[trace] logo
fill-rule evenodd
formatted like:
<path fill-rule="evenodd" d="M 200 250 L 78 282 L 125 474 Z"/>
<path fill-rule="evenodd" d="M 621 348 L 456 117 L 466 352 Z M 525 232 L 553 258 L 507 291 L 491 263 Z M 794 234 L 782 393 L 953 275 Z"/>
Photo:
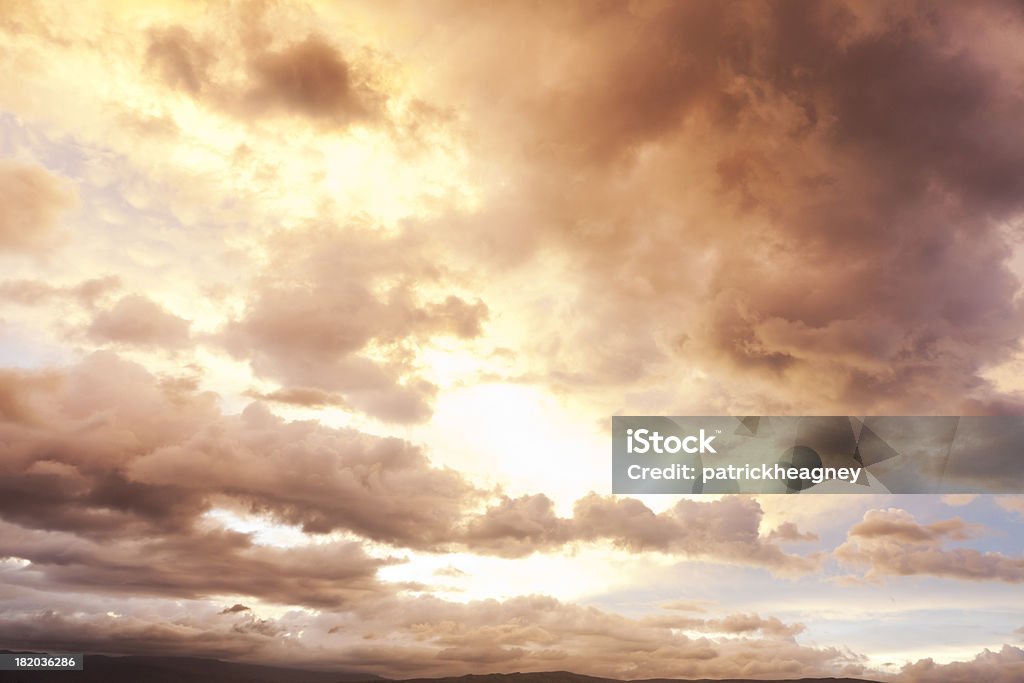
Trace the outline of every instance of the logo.
<path fill-rule="evenodd" d="M 681 438 L 674 435 L 663 437 L 659 432 L 646 429 L 627 429 L 627 453 L 644 454 L 650 452 L 658 454 L 675 454 L 681 451 L 689 454 L 702 453 L 717 453 L 711 442 L 715 439 L 714 435 L 708 437 L 702 427 L 697 435 L 692 435 Z"/>

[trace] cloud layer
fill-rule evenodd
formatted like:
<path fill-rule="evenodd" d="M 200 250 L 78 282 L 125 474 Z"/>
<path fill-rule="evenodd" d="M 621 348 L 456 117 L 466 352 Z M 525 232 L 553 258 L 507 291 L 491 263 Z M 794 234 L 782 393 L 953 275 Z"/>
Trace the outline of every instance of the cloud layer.
<path fill-rule="evenodd" d="M 859 675 L 917 682 L 1019 679 L 1018 619 L 1006 613 L 1024 583 L 1017 498 L 868 498 L 640 500 L 589 492 L 567 472 L 604 468 L 608 414 L 1020 414 L 1024 187 L 1024 16 L 1018 2 L 646 2 L 308 4 L 238 0 L 212 6 L 8 2 L 0 16 L 0 575 L 0 641 L 19 647 L 206 655 L 341 666 L 394 676 L 556 669 L 627 678 Z M 996 454 L 986 472 L 954 458 L 947 474 L 992 479 L 1020 462 L 1014 449 L 978 438 L 969 444 Z M 908 589 L 906 605 L 889 597 L 888 588 Z"/>
<path fill-rule="evenodd" d="M 60 237 L 58 222 L 60 215 L 74 204 L 74 195 L 68 183 L 36 165 L 4 160 L 0 162 L 0 204 L 5 208 L 0 219 L 0 250 L 33 253 L 42 253 L 56 246 Z"/>
<path fill-rule="evenodd" d="M 844 563 L 868 566 L 867 579 L 889 576 L 927 575 L 975 581 L 994 580 L 1016 583 L 1024 581 L 1024 556 L 1009 556 L 995 552 L 982 552 L 969 548 L 944 548 L 945 542 L 970 539 L 984 529 L 955 518 L 922 525 L 904 510 L 890 509 L 886 510 L 872 510 L 866 513 L 863 520 L 850 529 L 847 541 L 836 550 L 835 556 Z"/>

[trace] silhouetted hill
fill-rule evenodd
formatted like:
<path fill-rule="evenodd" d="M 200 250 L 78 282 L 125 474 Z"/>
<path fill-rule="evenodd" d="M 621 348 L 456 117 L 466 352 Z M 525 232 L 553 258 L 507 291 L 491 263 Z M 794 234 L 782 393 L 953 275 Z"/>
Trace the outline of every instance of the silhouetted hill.
<path fill-rule="evenodd" d="M 227 662 L 213 659 L 171 657 L 86 655 L 83 672 L 28 672 L 0 671 L 0 681 L 14 683 L 336 683 L 360 681 L 380 683 L 393 683 L 388 680 L 365 674 L 341 671 L 318 671 Z M 555 671 L 551 672 L 471 675 L 458 677 L 404 679 L 395 683 L 626 683 L 618 680 Z M 643 679 L 628 683 L 757 683 L 750 679 Z M 798 678 L 773 683 L 878 683 L 863 679 L 841 678 Z"/>

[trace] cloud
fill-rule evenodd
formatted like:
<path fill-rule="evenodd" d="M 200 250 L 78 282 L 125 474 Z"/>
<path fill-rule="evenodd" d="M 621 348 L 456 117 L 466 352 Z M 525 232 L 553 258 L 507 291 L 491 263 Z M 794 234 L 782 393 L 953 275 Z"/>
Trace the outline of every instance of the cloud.
<path fill-rule="evenodd" d="M 4 422 L 16 422 L 28 425 L 36 424 L 40 414 L 39 409 L 32 406 L 31 396 L 40 392 L 53 391 L 61 382 L 60 372 L 42 372 L 29 374 L 9 369 L 0 369 L 0 419 Z"/>
<path fill-rule="evenodd" d="M 900 683 L 970 683 L 982 680 L 993 683 L 1010 683 L 1020 680 L 1024 673 L 1024 650 L 1010 645 L 1005 645 L 998 651 L 985 650 L 970 661 L 957 661 L 946 664 L 939 664 L 930 658 L 921 660 L 903 667 L 900 674 L 896 679 Z"/>
<path fill-rule="evenodd" d="M 787 624 L 775 617 L 763 618 L 756 614 L 735 614 L 716 622 L 710 622 L 705 627 L 712 631 L 717 630 L 724 633 L 741 634 L 746 634 L 754 632 L 759 632 L 768 636 L 787 637 L 792 637 L 804 631 L 806 627 L 802 624 Z"/>
<path fill-rule="evenodd" d="M 287 111 L 313 118 L 325 118 L 344 121 L 369 117 L 378 106 L 379 96 L 367 87 L 354 81 L 350 67 L 339 51 L 322 38 L 310 36 L 304 40 L 293 44 L 278 52 L 267 52 L 253 57 L 251 68 L 254 84 L 248 96 L 249 108 L 256 109 L 279 107 Z"/>
<path fill-rule="evenodd" d="M 995 501 L 999 507 L 1008 512 L 1014 513 L 1024 518 L 1024 497 L 1016 496 L 1001 496 L 996 497 Z"/>
<path fill-rule="evenodd" d="M 466 340 L 479 336 L 489 312 L 480 299 L 471 302 L 452 294 L 425 300 L 412 284 L 444 283 L 444 273 L 423 253 L 421 239 L 407 234 L 388 238 L 351 230 L 336 232 L 318 230 L 279 234 L 275 239 L 275 256 L 265 275 L 252 288 L 245 311 L 225 327 L 223 338 L 226 348 L 236 357 L 249 360 L 256 374 L 285 384 L 273 399 L 303 403 L 312 399 L 343 403 L 380 419 L 397 422 L 420 422 L 430 416 L 435 386 L 416 375 L 411 362 L 414 348 L 440 336 Z"/>
<path fill-rule="evenodd" d="M 54 591 L 92 589 L 108 594 L 149 595 L 194 599 L 214 595 L 238 595 L 287 604 L 306 605 L 317 608 L 337 608 L 373 592 L 386 592 L 376 579 L 376 570 L 392 561 L 369 557 L 358 542 L 340 542 L 286 549 L 255 546 L 247 534 L 221 530 L 202 531 L 194 528 L 164 533 L 153 538 L 131 538 L 108 532 L 98 539 L 90 539 L 86 534 L 31 530 L 0 521 L 3 532 L 0 555 L 29 561 L 28 569 L 7 578 L 10 585 Z M 107 500 L 128 507 L 132 502 Z"/>
<path fill-rule="evenodd" d="M 232 606 L 222 610 L 221 614 L 228 614 L 242 612 L 247 611 L 251 611 L 249 607 L 239 603 L 237 603 Z"/>
<path fill-rule="evenodd" d="M 755 500 L 736 496 L 707 502 L 682 500 L 665 512 L 656 514 L 639 500 L 598 495 L 593 493 L 575 502 L 572 518 L 560 518 L 554 512 L 553 502 L 542 494 L 503 499 L 469 521 L 463 535 L 470 548 L 509 557 L 521 557 L 540 550 L 557 548 L 569 543 L 609 541 L 618 547 L 637 553 L 654 551 L 722 562 L 761 566 L 783 575 L 800 575 L 818 568 L 820 558 L 787 554 L 781 550 L 771 537 L 765 538 L 758 531 L 764 512 Z"/>
<path fill-rule="evenodd" d="M 781 574 L 799 574 L 811 571 L 819 564 L 816 558 L 785 554 L 777 545 L 760 536 L 759 527 L 763 512 L 756 500 L 740 497 L 726 497 L 709 503 L 683 499 L 667 511 L 656 515 L 636 500 L 597 496 L 593 494 L 578 501 L 574 508 L 574 520 L 583 538 L 609 537 L 617 544 L 637 552 L 656 550 L 664 552 L 680 552 L 696 556 L 716 557 L 722 560 L 768 567 Z"/>
<path fill-rule="evenodd" d="M 1022 322 L 1018 278 L 1006 265 L 1013 249 L 1003 228 L 1021 214 L 1024 143 L 1014 131 L 1024 108 L 1018 65 L 993 58 L 985 45 L 1006 39 L 1021 27 L 1020 13 L 996 2 L 981 9 L 918 4 L 882 12 L 840 1 L 802 12 L 785 3 L 689 3 L 670 5 L 579 5 L 526 12 L 503 7 L 481 12 L 454 49 L 474 46 L 480 57 L 445 84 L 462 94 L 478 134 L 492 145 L 506 178 L 496 201 L 463 222 L 476 227 L 476 254 L 507 270 L 554 251 L 571 264 L 566 307 L 546 326 L 541 300 L 524 314 L 546 331 L 529 349 L 552 384 L 572 388 L 655 386 L 663 390 L 654 412 L 733 412 L 738 401 L 785 411 L 981 413 L 999 397 L 982 372 L 1015 354 Z M 710 377 L 682 395 L 658 380 L 696 367 Z M 528 77 L 524 59 L 543 66 L 543 82 Z M 497 105 L 490 83 L 503 83 Z M 1020 411 L 1010 396 L 1002 410 Z"/>
<path fill-rule="evenodd" d="M 326 36 L 312 33 L 300 39 L 275 40 L 277 30 L 263 8 L 252 4 L 244 11 L 229 11 L 229 16 L 220 18 L 219 31 L 198 32 L 183 25 L 159 25 L 149 28 L 144 67 L 159 76 L 166 85 L 214 109 L 225 112 L 243 122 L 275 115 L 297 116 L 337 130 L 353 122 L 375 122 L 383 116 L 386 97 L 371 84 L 371 75 L 361 66 L 354 66 Z"/>
<path fill-rule="evenodd" d="M 210 76 L 209 71 L 215 59 L 210 48 L 198 40 L 182 25 L 150 29 L 146 58 L 148 65 L 159 72 L 163 79 L 169 86 L 183 90 L 194 96 L 201 94 L 203 90 L 209 86 Z"/>
<path fill-rule="evenodd" d="M 962 540 L 970 538 L 976 534 L 979 527 L 969 524 L 958 518 L 940 521 L 925 525 L 919 523 L 906 511 L 896 509 L 868 511 L 861 522 L 850 528 L 849 535 L 864 539 L 892 539 L 900 542 L 913 543 L 929 543 L 940 542 L 945 539 Z"/>
<path fill-rule="evenodd" d="M 18 271 L 0 290 L 10 301 L 39 307 L 79 300 L 93 317 L 92 340 L 132 347 L 132 356 L 189 343 L 188 322 L 153 302 L 182 300 L 154 290 L 108 303 L 109 288 L 75 283 L 131 261 L 193 262 L 200 279 L 230 282 L 212 305 L 229 322 L 209 340 L 252 368 L 261 400 L 363 413 L 380 435 L 427 419 L 445 383 L 427 365 L 435 347 L 457 348 L 487 366 L 494 342 L 514 351 L 484 372 L 553 384 L 596 415 L 643 405 L 645 413 L 944 413 L 1019 411 L 1018 399 L 989 383 L 987 370 L 1018 351 L 1021 323 L 1019 274 L 1011 270 L 1024 194 L 1019 7 L 997 3 L 977 5 L 828 3 L 808 9 L 788 3 L 386 5 L 290 9 L 270 1 L 169 13 L 133 9 L 130 32 L 118 10 L 20 6 L 4 16 L 6 140 L 94 183 L 103 200 L 95 228 L 107 234 L 111 211 L 140 226 L 123 251 L 92 243 L 64 281 Z M 754 500 L 682 501 L 659 513 L 637 500 L 587 495 L 564 517 L 549 497 L 481 490 L 407 440 L 277 418 L 261 402 L 227 415 L 196 380 L 173 381 L 102 352 L 64 370 L 0 372 L 0 514 L 4 519 L 1 593 L 22 606 L 0 618 L 3 642 L 149 651 L 324 660 L 394 674 L 469 673 L 475 667 L 572 669 L 614 676 L 786 676 L 856 672 L 864 661 L 844 650 L 800 646 L 801 625 L 759 613 L 676 615 L 675 627 L 539 597 L 456 605 L 417 594 L 430 589 L 380 580 L 389 548 L 525 557 L 590 543 L 690 560 L 759 567 L 782 577 L 813 572 L 824 558 L 781 549 L 815 536 L 765 514 Z M 852 529 L 835 556 L 875 577 L 899 575 L 1019 582 L 1020 558 L 958 547 L 985 530 L 959 519 L 922 523 L 902 511 L 874 511 Z M 40 254 L 57 242 L 64 181 L 11 161 L 0 178 L 34 178 L 58 193 L 13 192 L 2 203 L 36 232 L 0 220 L 0 249 Z M 291 525 L 309 543 L 287 552 L 217 522 L 220 511 Z M 397 111 L 439 138 L 422 172 L 412 173 L 388 125 Z M 229 254 L 192 239 L 225 223 Z M 150 184 L 175 205 L 164 214 L 142 187 Z M 265 604 L 305 606 L 267 620 Z"/>
<path fill-rule="evenodd" d="M 537 595 L 500 601 L 448 602 L 430 597 L 387 597 L 354 604 L 343 610 L 291 611 L 276 617 L 263 617 L 249 610 L 226 611 L 221 604 L 192 601 L 135 604 L 112 601 L 95 605 L 82 605 L 66 614 L 56 611 L 5 611 L 0 620 L 0 637 L 12 647 L 131 653 L 155 653 L 239 657 L 284 663 L 301 663 L 352 669 L 393 677 L 449 675 L 478 672 L 481 667 L 500 672 L 564 670 L 625 679 L 678 676 L 691 677 L 771 677 L 805 675 L 857 674 L 864 671 L 863 659 L 845 650 L 799 645 L 790 635 L 800 627 L 755 615 L 727 614 L 709 621 L 708 633 L 687 635 L 671 625 L 644 618 L 634 619 Z"/>
<path fill-rule="evenodd" d="M 5 528 L 0 556 L 27 559 L 31 568 L 21 573 L 24 584 L 47 590 L 88 590 L 174 596 L 240 595 L 293 604 L 336 605 L 377 590 L 376 569 L 390 561 L 368 556 L 358 541 L 334 541 L 288 551 L 256 545 L 248 534 L 227 530 L 210 521 L 207 514 L 217 506 L 264 513 L 313 533 L 343 530 L 401 546 L 429 546 L 445 535 L 477 493 L 454 472 L 433 468 L 420 450 L 401 440 L 327 428 L 311 422 L 286 423 L 256 403 L 237 416 L 222 415 L 213 395 L 163 381 L 108 352 L 98 352 L 63 372 L 5 371 L 0 377 L 0 438 L 5 444 L 5 457 L 0 464 L 0 514 Z"/>
<path fill-rule="evenodd" d="M 841 670 L 848 665 L 864 671 L 858 657 L 829 648 L 810 648 L 796 644 L 789 636 L 800 627 L 749 615 L 726 615 L 699 625 L 698 630 L 742 636 L 737 638 L 690 637 L 672 624 L 652 618 L 632 619 L 534 594 L 500 602 L 491 600 L 462 605 L 424 598 L 389 605 L 383 618 L 394 623 L 399 633 L 405 633 L 443 654 L 432 662 L 418 663 L 423 676 L 446 670 L 455 675 L 479 670 L 481 666 L 500 671 L 540 671 L 561 670 L 626 679 L 673 676 L 690 678 L 778 676 L 789 673 L 812 676 L 816 672 Z M 370 639 L 362 649 L 352 652 L 351 664 L 365 666 L 390 656 L 394 668 L 402 668 L 409 653 Z M 490 661 L 496 650 L 498 661 Z"/>
<path fill-rule="evenodd" d="M 189 321 L 170 313 L 163 307 L 144 296 L 134 294 L 123 297 L 110 309 L 97 312 L 87 331 L 89 336 L 97 341 L 167 348 L 179 348 L 189 343 Z"/>
<path fill-rule="evenodd" d="M 59 286 L 36 280 L 8 280 L 0 282 L 0 295 L 8 302 L 29 306 L 36 306 L 50 303 L 55 300 L 69 299 L 89 308 L 93 307 L 98 300 L 121 287 L 120 277 L 111 275 L 84 280 L 76 285 Z"/>
<path fill-rule="evenodd" d="M 18 618 L 10 615 L 0 618 L 0 632 L 13 648 L 31 649 L 43 645 L 64 651 L 117 652 L 125 654 L 138 654 L 179 656 L 236 657 L 252 654 L 259 649 L 261 637 L 257 635 L 246 635 L 238 631 L 220 629 L 185 619 L 152 622 L 139 618 L 103 614 L 59 613 L 53 610 L 45 610 Z"/>
<path fill-rule="evenodd" d="M 968 505 L 975 501 L 979 496 L 976 494 L 949 494 L 941 496 L 941 501 L 947 505 L 955 507 L 960 507 Z"/>
<path fill-rule="evenodd" d="M 371 437 L 352 430 L 331 430 L 309 422 L 286 423 L 256 403 L 226 425 L 217 424 L 147 453 L 131 463 L 130 474 L 137 481 L 195 491 L 213 496 L 220 491 L 234 491 L 237 498 L 257 510 L 270 512 L 286 523 L 300 525 L 306 532 L 321 533 L 345 529 L 372 539 L 409 547 L 430 547 L 444 539 L 465 505 L 478 493 L 453 471 L 433 468 L 421 450 L 399 439 Z"/>
<path fill-rule="evenodd" d="M 764 618 L 756 614 L 740 614 L 731 614 L 719 619 L 706 619 L 668 615 L 657 615 L 644 618 L 645 623 L 688 631 L 734 635 L 759 635 L 766 637 L 789 639 L 803 632 L 806 627 L 802 624 L 787 624 L 774 617 Z M 682 611 L 705 611 L 701 609 L 695 610 L 690 606 Z M 669 608 L 679 610 L 678 606 Z"/>
<path fill-rule="evenodd" d="M 466 541 L 475 547 L 489 549 L 497 554 L 513 557 L 529 555 L 541 548 L 556 548 L 566 543 L 573 537 L 574 527 L 573 522 L 559 517 L 555 514 L 553 501 L 543 494 L 521 496 L 514 499 L 505 497 L 498 503 L 487 508 L 482 515 L 470 522 L 464 534 Z"/>
<path fill-rule="evenodd" d="M 783 522 L 768 534 L 768 540 L 787 542 L 802 542 L 818 540 L 818 534 L 801 532 L 793 522 Z"/>
<path fill-rule="evenodd" d="M 659 515 L 637 501 L 590 495 L 576 502 L 572 518 L 555 516 L 552 501 L 542 494 L 512 499 L 476 488 L 452 470 L 433 467 L 421 449 L 405 441 L 276 417 L 263 404 L 252 403 L 239 415 L 222 415 L 215 395 L 198 391 L 194 383 L 166 382 L 109 352 L 97 352 L 63 372 L 8 371 L 0 375 L 0 434 L 9 456 L 0 464 L 0 514 L 9 526 L 2 555 L 31 560 L 40 585 L 101 588 L 106 585 L 163 595 L 250 595 L 314 606 L 345 601 L 354 584 L 372 586 L 375 569 L 384 561 L 363 555 L 356 543 L 326 543 L 288 554 L 256 545 L 250 535 L 210 526 L 209 513 L 216 509 L 263 515 L 276 523 L 298 526 L 306 534 L 346 533 L 392 546 L 433 552 L 462 551 L 511 557 L 554 551 L 576 544 L 608 541 L 630 552 L 655 551 L 710 561 L 759 566 L 784 575 L 805 574 L 818 566 L 818 558 L 787 554 L 758 532 L 763 512 L 756 500 L 734 497 L 709 502 L 683 501 Z"/>
<path fill-rule="evenodd" d="M 995 552 L 982 552 L 968 548 L 950 549 L 943 547 L 947 541 L 965 540 L 975 537 L 984 530 L 982 526 L 969 524 L 958 518 L 949 519 L 927 524 L 919 523 L 908 511 L 897 509 L 867 511 L 862 521 L 850 528 L 846 541 L 835 550 L 835 556 L 841 563 L 867 567 L 866 578 L 871 579 L 892 576 L 906 576 L 925 575 L 964 580 L 1015 583 L 1024 582 L 1024 557 L 1010 556 Z"/>
<path fill-rule="evenodd" d="M 294 388 L 292 389 L 283 389 L 264 393 L 254 392 L 248 394 L 253 398 L 271 402 L 308 407 L 339 406 L 347 406 L 346 402 L 340 395 L 313 388 Z"/>
<path fill-rule="evenodd" d="M 39 254 L 53 249 L 61 240 L 58 223 L 61 214 L 75 204 L 75 195 L 67 181 L 57 177 L 42 167 L 9 160 L 0 160 L 0 206 L 4 207 L 0 222 L 0 250 L 16 252 Z"/>

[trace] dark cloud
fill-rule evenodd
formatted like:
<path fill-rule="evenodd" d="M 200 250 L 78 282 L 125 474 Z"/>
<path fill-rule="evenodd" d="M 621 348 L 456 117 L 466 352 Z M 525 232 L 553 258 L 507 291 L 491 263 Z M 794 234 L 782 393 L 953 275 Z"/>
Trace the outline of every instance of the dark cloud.
<path fill-rule="evenodd" d="M 379 96 L 368 87 L 356 81 L 347 62 L 336 48 L 321 38 L 312 36 L 291 45 L 278 52 L 268 52 L 254 56 L 250 66 L 253 84 L 247 98 L 252 109 L 277 108 L 312 118 L 324 118 L 343 121 L 370 117 L 377 110 Z"/>
<path fill-rule="evenodd" d="M 145 66 L 157 74 L 170 88 L 181 91 L 200 102 L 243 120 L 278 115 L 293 115 L 338 129 L 353 122 L 374 122 L 382 116 L 386 97 L 371 85 L 369 75 L 346 59 L 338 47 L 322 35 L 311 35 L 276 48 L 271 45 L 274 29 L 255 4 L 252 11 L 242 11 L 227 24 L 229 30 L 218 33 L 198 34 L 182 25 L 160 26 L 149 29 Z"/>
<path fill-rule="evenodd" d="M 237 603 L 232 606 L 224 609 L 220 614 L 228 614 L 249 611 L 251 611 L 249 607 L 239 603 Z"/>
<path fill-rule="evenodd" d="M 54 248 L 61 239 L 58 223 L 59 216 L 75 203 L 75 196 L 68 183 L 41 167 L 9 160 L 0 160 L 0 204 L 3 208 L 0 218 L 0 250 L 38 254 Z"/>
<path fill-rule="evenodd" d="M 337 606 L 356 596 L 379 590 L 375 571 L 387 561 L 367 556 L 358 541 L 334 542 L 287 550 L 256 545 L 248 534 L 224 530 L 206 516 L 216 505 L 227 505 L 241 512 L 260 512 L 315 532 L 346 530 L 399 545 L 430 545 L 452 525 L 475 492 L 454 472 L 432 468 L 422 453 L 408 443 L 305 423 L 286 423 L 255 403 L 240 416 L 221 415 L 213 395 L 158 380 L 140 367 L 108 353 L 96 353 L 65 372 L 6 371 L 0 378 L 0 437 L 6 448 L 0 467 L 0 515 L 5 521 L 0 556 L 28 560 L 31 568 L 15 582 L 40 588 L 174 596 L 243 595 L 293 604 Z"/>
<path fill-rule="evenodd" d="M 29 649 L 41 647 L 64 651 L 115 652 L 122 654 L 132 654 L 223 657 L 228 658 L 251 655 L 265 645 L 266 638 L 256 634 L 243 634 L 185 620 L 149 622 L 141 619 L 120 617 L 101 614 L 59 613 L 53 610 L 42 610 L 19 618 L 9 614 L 0 618 L 0 633 L 10 648 Z"/>
<path fill-rule="evenodd" d="M 57 591 L 92 590 L 108 594 L 149 595 L 194 599 L 214 595 L 242 595 L 285 604 L 306 605 L 317 608 L 338 608 L 369 593 L 387 591 L 375 578 L 378 568 L 391 562 L 369 557 L 358 542 L 336 542 L 288 549 L 256 546 L 247 534 L 221 530 L 212 531 L 184 530 L 150 539 L 107 534 L 102 542 L 94 542 L 82 533 L 72 534 L 32 530 L 4 523 L 4 532 L 0 547 L 0 555 L 30 561 L 30 570 L 6 577 L 10 585 Z"/>
<path fill-rule="evenodd" d="M 977 8 L 927 2 L 882 8 L 862 3 L 689 3 L 670 4 L 565 5 L 536 12 L 499 7 L 466 28 L 478 41 L 496 43 L 479 57 L 480 81 L 463 76 L 458 84 L 481 83 L 466 105 L 505 167 L 516 171 L 503 199 L 479 209 L 475 252 L 506 269 L 554 248 L 573 262 L 565 312 L 533 348 L 554 383 L 572 386 L 631 385 L 696 366 L 713 375 L 717 390 L 689 401 L 711 403 L 724 391 L 775 410 L 954 413 L 981 411 L 997 392 L 981 374 L 1016 351 L 1022 323 L 1018 277 L 1006 266 L 1011 253 L 1005 225 L 1023 210 L 1024 144 L 1016 123 L 1024 114 L 1019 62 L 998 59 L 988 48 L 1020 31 L 1024 17 L 1010 4 L 992 1 Z M 543 64 L 543 82 L 527 77 L 521 61 Z M 497 80 L 506 91 L 496 105 L 490 82 Z M 1011 400 L 1001 410 L 1020 411 Z"/>
<path fill-rule="evenodd" d="M 144 370 L 107 353 L 97 353 L 63 375 L 59 381 L 37 373 L 7 373 L 7 383 L 14 387 L 8 413 L 32 422 L 8 421 L 3 424 L 11 456 L 5 462 L 3 513 L 21 523 L 72 531 L 142 532 L 144 528 L 186 529 L 222 495 L 315 531 L 348 529 L 369 537 L 404 544 L 428 544 L 454 522 L 466 497 L 475 493 L 455 472 L 433 468 L 419 449 L 399 439 L 371 437 L 352 430 L 333 430 L 312 422 L 285 422 L 257 403 L 249 406 L 240 416 L 222 416 L 213 395 L 165 385 Z"/>
<path fill-rule="evenodd" d="M 158 71 L 166 83 L 171 87 L 181 89 L 193 96 L 199 96 L 210 84 L 209 70 L 216 58 L 209 47 L 194 37 L 188 30 L 181 26 L 151 29 L 146 54 L 147 64 Z"/>

